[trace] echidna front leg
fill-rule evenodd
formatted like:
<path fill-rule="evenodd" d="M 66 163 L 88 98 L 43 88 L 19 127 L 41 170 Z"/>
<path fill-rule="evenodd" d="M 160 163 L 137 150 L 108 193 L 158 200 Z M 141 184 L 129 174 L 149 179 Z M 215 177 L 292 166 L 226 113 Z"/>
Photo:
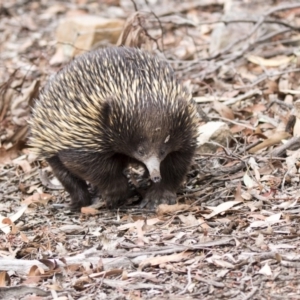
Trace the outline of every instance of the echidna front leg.
<path fill-rule="evenodd" d="M 194 151 L 192 150 L 188 152 L 174 152 L 169 154 L 161 163 L 160 170 L 162 179 L 160 183 L 155 183 L 150 187 L 141 203 L 141 207 L 146 207 L 151 209 L 155 208 L 160 204 L 167 204 L 171 205 L 176 203 L 176 193 L 185 176 L 187 172 L 193 156 Z"/>
<path fill-rule="evenodd" d="M 130 192 L 127 178 L 123 175 L 123 171 L 127 165 L 128 161 L 128 157 L 120 154 L 117 154 L 110 156 L 100 153 L 83 152 L 74 150 L 66 150 L 59 153 L 59 157 L 65 166 L 70 172 L 83 180 L 87 181 L 100 192 L 108 207 L 115 207 L 119 204 L 124 203 Z"/>
<path fill-rule="evenodd" d="M 132 193 L 129 187 L 128 180 L 123 173 L 128 164 L 128 157 L 120 154 L 116 154 L 110 158 L 104 157 L 101 161 L 101 167 L 99 164 L 99 176 L 97 182 L 97 188 L 102 192 L 102 197 L 106 203 L 107 208 L 115 208 L 125 203 L 126 200 Z"/>
<path fill-rule="evenodd" d="M 71 199 L 71 208 L 78 211 L 82 207 L 87 206 L 91 204 L 91 197 L 88 191 L 88 187 L 86 181 L 82 179 L 75 175 L 67 169 L 58 156 L 59 155 L 55 155 L 47 160 L 52 168 L 54 174 L 64 187 L 66 191 L 70 193 Z"/>

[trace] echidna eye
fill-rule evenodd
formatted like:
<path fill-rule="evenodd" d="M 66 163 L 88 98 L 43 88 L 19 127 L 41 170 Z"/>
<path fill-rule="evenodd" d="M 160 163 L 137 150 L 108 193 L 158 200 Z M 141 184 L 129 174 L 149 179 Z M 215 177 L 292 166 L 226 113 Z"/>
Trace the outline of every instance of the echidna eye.
<path fill-rule="evenodd" d="M 138 153 L 140 156 L 144 156 L 145 152 L 143 148 L 138 148 Z"/>
<path fill-rule="evenodd" d="M 166 151 L 164 150 L 160 150 L 160 155 L 163 156 L 165 155 Z"/>

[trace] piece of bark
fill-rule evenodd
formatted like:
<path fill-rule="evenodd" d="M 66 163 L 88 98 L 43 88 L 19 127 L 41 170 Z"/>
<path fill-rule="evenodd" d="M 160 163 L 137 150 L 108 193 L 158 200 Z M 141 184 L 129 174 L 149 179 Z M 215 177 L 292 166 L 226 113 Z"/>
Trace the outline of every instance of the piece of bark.
<path fill-rule="evenodd" d="M 8 299 L 15 298 L 19 299 L 19 298 L 24 296 L 28 294 L 35 294 L 38 296 L 46 296 L 50 295 L 49 292 L 47 292 L 39 288 L 30 287 L 20 285 L 22 286 L 6 287 L 0 287 L 0 299 Z"/>

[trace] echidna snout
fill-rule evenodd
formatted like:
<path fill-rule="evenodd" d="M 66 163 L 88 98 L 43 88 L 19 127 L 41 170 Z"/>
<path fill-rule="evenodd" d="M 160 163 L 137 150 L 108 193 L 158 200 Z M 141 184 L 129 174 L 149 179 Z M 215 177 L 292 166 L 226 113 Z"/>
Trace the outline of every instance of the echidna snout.
<path fill-rule="evenodd" d="M 160 161 L 157 156 L 153 155 L 151 156 L 145 160 L 143 160 L 143 162 L 146 166 L 150 175 L 150 179 L 155 183 L 157 183 L 161 181 L 160 166 Z"/>

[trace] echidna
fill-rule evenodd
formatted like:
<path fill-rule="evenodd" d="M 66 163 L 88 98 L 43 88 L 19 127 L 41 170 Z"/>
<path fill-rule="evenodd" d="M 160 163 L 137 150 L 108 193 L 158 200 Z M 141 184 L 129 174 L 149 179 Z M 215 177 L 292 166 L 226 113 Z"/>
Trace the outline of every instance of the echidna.
<path fill-rule="evenodd" d="M 193 157 L 196 145 L 196 109 L 191 96 L 178 82 L 171 67 L 164 61 L 146 52 L 134 48 L 112 47 L 87 53 L 77 58 L 50 79 L 40 94 L 34 105 L 31 122 L 31 145 L 37 150 L 38 154 L 49 162 L 55 175 L 70 194 L 72 207 L 77 209 L 91 204 L 91 196 L 88 191 L 87 181 L 99 190 L 109 207 L 115 207 L 125 201 L 129 193 L 128 181 L 122 172 L 129 163 L 142 163 L 146 168 L 153 183 L 147 191 L 141 206 L 152 208 L 161 203 L 175 204 L 176 198 L 176 191 L 183 180 Z"/>

